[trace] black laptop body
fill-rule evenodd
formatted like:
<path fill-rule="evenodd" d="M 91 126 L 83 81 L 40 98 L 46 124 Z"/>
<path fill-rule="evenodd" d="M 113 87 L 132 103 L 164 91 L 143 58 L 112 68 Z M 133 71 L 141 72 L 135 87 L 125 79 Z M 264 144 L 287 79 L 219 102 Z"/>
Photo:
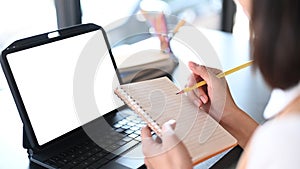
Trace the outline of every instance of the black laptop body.
<path fill-rule="evenodd" d="M 106 105 L 114 101 L 106 96 L 104 91 L 112 92 L 111 88 L 101 88 L 99 97 L 92 94 L 96 90 L 93 80 L 98 78 L 98 84 L 109 84 L 105 86 L 115 86 L 109 79 L 119 80 L 119 76 L 114 59 L 111 52 L 106 33 L 102 27 L 94 24 L 83 24 L 54 31 L 23 39 L 14 42 L 2 51 L 0 61 L 20 116 L 23 124 L 23 147 L 27 149 L 30 161 L 47 168 L 139 168 L 143 163 L 143 158 L 140 152 L 140 128 L 145 124 L 126 107 L 121 104 Z M 109 59 L 102 59 L 103 54 L 95 54 L 99 49 L 105 52 Z M 138 151 L 135 159 L 125 155 L 133 151 Z M 102 103 L 96 112 L 93 108 L 98 102 Z M 100 69 L 101 65 L 109 68 Z M 107 72 L 114 72 L 114 78 L 111 74 Z M 90 112 L 92 116 L 84 116 Z M 101 76 L 96 77 L 97 71 Z M 95 60 L 88 58 L 93 56 Z"/>

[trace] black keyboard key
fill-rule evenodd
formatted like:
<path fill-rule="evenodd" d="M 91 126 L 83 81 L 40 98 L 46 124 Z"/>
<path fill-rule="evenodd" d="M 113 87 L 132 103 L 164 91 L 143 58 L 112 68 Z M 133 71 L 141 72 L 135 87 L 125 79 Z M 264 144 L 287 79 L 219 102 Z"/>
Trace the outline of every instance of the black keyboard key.
<path fill-rule="evenodd" d="M 57 168 L 62 167 L 58 164 L 57 163 L 57 162 L 50 159 L 45 162 L 46 164 L 55 168 Z"/>
<path fill-rule="evenodd" d="M 129 129 L 135 131 L 140 130 L 140 128 L 136 126 L 134 126 Z"/>
<path fill-rule="evenodd" d="M 120 128 L 126 129 L 125 130 L 130 128 L 132 126 L 124 125 Z"/>
<path fill-rule="evenodd" d="M 107 151 L 104 151 L 100 152 L 94 155 L 100 159 L 101 158 L 102 158 L 107 154 L 109 153 Z"/>
<path fill-rule="evenodd" d="M 135 118 L 138 118 L 134 115 L 132 115 L 125 118 L 130 121 L 137 119 Z"/>
<path fill-rule="evenodd" d="M 98 161 L 98 160 L 102 160 L 97 158 L 92 157 L 88 159 L 87 160 L 82 162 L 76 167 L 73 169 L 78 168 L 78 169 L 81 168 L 85 168 L 90 165 Z"/>
<path fill-rule="evenodd" d="M 105 155 L 105 159 L 110 160 L 111 160 L 117 157 L 117 155 L 111 153 L 109 154 L 106 156 Z"/>
<path fill-rule="evenodd" d="M 61 167 L 60 169 L 70 169 L 75 166 L 70 163 L 68 164 L 67 164 Z"/>
<path fill-rule="evenodd" d="M 107 163 L 108 162 L 110 161 L 104 158 L 100 160 L 99 160 L 91 165 L 87 167 L 94 169 L 95 167 L 95 169 L 100 167 Z"/>
<path fill-rule="evenodd" d="M 78 165 L 79 165 L 80 161 L 76 160 L 74 162 L 73 160 L 70 164 L 75 166 Z"/>
<path fill-rule="evenodd" d="M 121 146 L 127 143 L 125 142 L 127 141 L 120 140 L 115 144 L 117 144 Z"/>
<path fill-rule="evenodd" d="M 113 154 L 120 155 L 121 154 L 130 148 L 138 144 L 139 142 L 135 140 L 133 140 L 131 141 L 126 144 L 125 144 L 113 152 Z"/>
<path fill-rule="evenodd" d="M 121 128 L 119 128 L 115 130 L 116 132 L 121 133 L 125 130 Z"/>
<path fill-rule="evenodd" d="M 76 158 L 76 155 L 72 154 L 74 155 L 65 156 L 64 159 L 65 161 L 66 159 L 67 163 L 71 161 L 71 160 Z"/>
<path fill-rule="evenodd" d="M 130 121 L 128 120 L 124 119 L 118 122 L 118 123 L 122 125 L 124 125 L 128 123 Z"/>
<path fill-rule="evenodd" d="M 133 120 L 131 121 L 137 124 L 141 122 L 141 119 L 135 119 L 137 120 Z"/>
<path fill-rule="evenodd" d="M 138 135 L 133 133 L 133 134 L 128 135 L 129 137 L 134 138 L 138 137 Z"/>
<path fill-rule="evenodd" d="M 124 132 L 127 134 L 130 134 L 134 132 L 133 130 L 128 129 Z"/>
<path fill-rule="evenodd" d="M 84 169 L 85 168 L 90 164 L 86 163 L 82 163 L 78 165 L 71 169 Z"/>
<path fill-rule="evenodd" d="M 128 142 L 132 140 L 132 138 L 130 137 L 124 137 L 122 140 L 126 142 Z"/>
<path fill-rule="evenodd" d="M 81 150 L 77 150 L 79 151 L 76 151 L 76 155 L 78 155 L 78 156 L 84 153 L 85 152 Z"/>
<path fill-rule="evenodd" d="M 137 123 L 129 122 L 128 121 L 127 125 L 132 127 L 133 126 L 137 125 L 135 124 Z"/>
<path fill-rule="evenodd" d="M 80 168 L 95 169 L 100 167 L 104 165 L 111 160 L 116 158 L 116 157 L 139 143 L 140 137 L 140 125 L 144 125 L 144 123 L 137 124 L 140 119 L 135 116 L 131 116 L 114 124 L 115 130 L 108 131 L 99 138 L 97 144 L 91 140 L 87 140 L 77 145 L 70 148 L 46 161 L 47 164 L 56 168 L 60 168 L 64 169 L 75 168 L 73 169 Z"/>
<path fill-rule="evenodd" d="M 66 159 L 62 159 L 58 162 L 60 162 L 64 165 L 70 162 L 70 160 L 69 160 L 65 158 Z"/>
<path fill-rule="evenodd" d="M 114 143 L 119 140 L 120 140 L 125 136 L 122 134 L 118 134 L 120 135 L 116 135 L 111 138 L 111 140 L 115 141 L 114 142 Z"/>
<path fill-rule="evenodd" d="M 105 149 L 110 152 L 111 152 L 119 148 L 121 146 L 117 144 L 114 144 L 110 146 Z"/>
<path fill-rule="evenodd" d="M 106 148 L 107 147 L 115 143 L 114 142 L 114 141 L 109 138 L 103 142 L 103 146 L 104 144 Z M 100 144 L 101 144 L 101 143 L 100 142 Z"/>
<path fill-rule="evenodd" d="M 76 159 L 79 161 L 83 161 L 87 159 L 87 157 L 85 156 L 81 156 Z"/>
<path fill-rule="evenodd" d="M 98 167 L 93 166 L 95 167 L 92 166 L 88 166 L 84 168 L 87 169 L 98 169 Z"/>
<path fill-rule="evenodd" d="M 94 156 L 89 159 L 91 162 L 90 163 L 100 160 L 102 158 L 96 157 L 98 156 Z"/>
<path fill-rule="evenodd" d="M 64 158 L 68 156 L 68 154 L 64 152 L 63 152 L 58 155 L 60 158 Z"/>
<path fill-rule="evenodd" d="M 114 125 L 115 128 L 119 128 L 123 125 L 118 123 L 117 123 L 115 124 Z"/>
<path fill-rule="evenodd" d="M 140 123 L 136 125 L 137 127 L 141 128 L 145 126 L 146 126 L 146 124 L 142 124 Z"/>
<path fill-rule="evenodd" d="M 142 138 L 141 140 L 141 136 L 137 136 L 139 137 L 133 138 L 136 140 L 140 142 L 141 142 Z"/>
<path fill-rule="evenodd" d="M 83 148 L 83 151 L 89 151 L 92 147 L 92 145 L 88 144 L 89 145 L 85 145 Z"/>
<path fill-rule="evenodd" d="M 103 149 L 97 146 L 98 147 L 93 148 L 90 152 L 94 154 L 95 154 L 103 150 Z"/>
<path fill-rule="evenodd" d="M 93 153 L 89 151 L 87 152 L 82 156 L 84 156 L 89 157 L 93 155 Z"/>
<path fill-rule="evenodd" d="M 133 133 L 140 135 L 141 135 L 141 130 L 137 130 Z"/>
<path fill-rule="evenodd" d="M 56 162 L 60 160 L 61 159 L 57 156 L 55 156 L 50 159 L 50 160 L 54 162 Z"/>

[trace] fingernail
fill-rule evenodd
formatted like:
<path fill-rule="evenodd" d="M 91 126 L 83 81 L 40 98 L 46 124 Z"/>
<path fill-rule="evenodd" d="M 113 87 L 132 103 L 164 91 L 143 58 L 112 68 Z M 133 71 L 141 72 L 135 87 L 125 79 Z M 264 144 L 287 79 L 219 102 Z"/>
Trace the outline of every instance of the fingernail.
<path fill-rule="evenodd" d="M 167 122 L 171 125 L 177 122 L 175 121 L 177 120 L 172 119 Z"/>
<path fill-rule="evenodd" d="M 201 101 L 205 104 L 207 103 L 207 101 L 205 97 L 204 96 L 200 96 Z"/>
<path fill-rule="evenodd" d="M 190 62 L 189 66 L 192 68 L 194 68 L 198 65 L 196 63 L 192 62 Z"/>
<path fill-rule="evenodd" d="M 162 128 L 162 132 L 165 133 L 167 132 L 171 134 L 171 132 L 172 134 L 175 127 L 176 121 L 173 119 L 170 120 L 163 124 Z"/>
<path fill-rule="evenodd" d="M 200 100 L 194 100 L 194 104 L 198 107 L 200 107 Z"/>

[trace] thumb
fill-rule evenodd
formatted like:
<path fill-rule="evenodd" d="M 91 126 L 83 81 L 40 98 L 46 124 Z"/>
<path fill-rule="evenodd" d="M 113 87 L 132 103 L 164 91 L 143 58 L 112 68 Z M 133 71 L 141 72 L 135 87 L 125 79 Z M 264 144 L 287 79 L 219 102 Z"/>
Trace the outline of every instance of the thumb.
<path fill-rule="evenodd" d="M 162 132 L 164 133 L 169 132 L 174 132 L 176 125 L 176 121 L 172 119 L 163 124 L 162 128 Z"/>
<path fill-rule="evenodd" d="M 142 140 L 143 139 L 147 139 L 152 137 L 150 128 L 147 126 L 143 127 L 142 126 L 141 135 Z"/>
<path fill-rule="evenodd" d="M 162 144 L 165 146 L 162 146 L 166 148 L 168 147 L 172 147 L 178 144 L 180 141 L 176 135 L 174 130 L 176 125 L 176 121 L 174 120 L 169 120 L 169 121 L 163 124 L 162 129 Z"/>
<path fill-rule="evenodd" d="M 150 128 L 148 126 L 144 126 L 146 127 L 143 127 L 141 132 L 142 142 L 142 150 L 145 157 L 152 157 L 161 153 L 160 147 L 161 145 L 155 142 L 152 138 L 152 136 Z"/>

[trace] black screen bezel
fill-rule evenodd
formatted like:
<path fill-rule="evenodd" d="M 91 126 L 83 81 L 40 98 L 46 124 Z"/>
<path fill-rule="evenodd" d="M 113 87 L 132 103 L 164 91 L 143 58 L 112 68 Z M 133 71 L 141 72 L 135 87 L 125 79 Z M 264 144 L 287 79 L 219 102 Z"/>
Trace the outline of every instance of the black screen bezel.
<path fill-rule="evenodd" d="M 93 24 L 82 24 L 58 30 L 42 34 L 19 40 L 14 42 L 5 49 L 1 53 L 0 61 L 10 89 L 12 94 L 19 113 L 21 119 L 24 127 L 24 134 L 27 138 L 30 148 L 37 151 L 45 148 L 49 145 L 63 139 L 72 133 L 77 131 L 81 129 L 81 126 L 49 142 L 42 145 L 39 145 L 35 134 L 33 129 L 25 107 L 17 85 L 7 59 L 7 55 L 16 52 L 31 48 L 36 47 L 58 41 L 80 35 L 91 32 L 100 30 L 104 37 L 112 62 L 120 83 L 122 83 L 115 61 L 111 51 L 111 49 L 105 30 L 100 26 Z M 48 35 L 54 32 L 59 32 L 59 36 L 54 37 L 49 39 Z M 110 113 L 114 113 L 118 110 L 114 110 Z"/>

